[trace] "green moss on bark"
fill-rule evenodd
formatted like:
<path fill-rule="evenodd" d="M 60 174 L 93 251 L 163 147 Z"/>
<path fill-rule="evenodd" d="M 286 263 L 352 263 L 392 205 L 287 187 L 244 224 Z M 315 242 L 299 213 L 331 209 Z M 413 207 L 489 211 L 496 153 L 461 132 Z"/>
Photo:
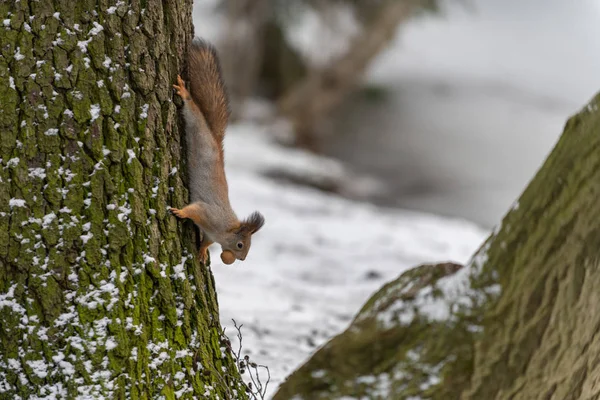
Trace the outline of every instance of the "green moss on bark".
<path fill-rule="evenodd" d="M 441 280 L 450 278 L 463 267 L 452 262 L 434 265 L 424 265 L 408 271 L 395 280 L 387 284 L 368 300 L 347 330 L 334 338 L 312 356 L 310 360 L 287 379 L 276 394 L 274 400 L 293 399 L 315 399 L 364 398 L 381 400 L 414 398 L 444 400 L 457 398 L 468 385 L 472 370 L 473 354 L 473 334 L 468 321 L 457 319 L 432 320 L 425 311 L 419 311 L 419 293 L 429 292 L 433 301 L 447 301 L 443 294 L 435 292 Z M 444 377 L 452 373 L 452 385 L 443 385 Z"/>
<path fill-rule="evenodd" d="M 124 399 L 173 398 L 232 398 L 240 378 L 230 357 L 222 357 L 217 302 L 211 270 L 200 266 L 193 256 L 193 230 L 189 224 L 180 224 L 167 214 L 167 205 L 181 206 L 187 199 L 181 175 L 168 172 L 182 169 L 181 130 L 178 111 L 172 102 L 172 81 L 184 68 L 184 50 L 192 37 L 191 2 L 183 0 L 106 2 L 53 0 L 0 2 L 0 208 L 0 398 L 44 397 L 57 392 L 68 398 L 82 396 Z"/>
<path fill-rule="evenodd" d="M 514 207 L 504 219 L 487 253 L 488 257 L 481 274 L 472 282 L 475 288 L 493 283 L 502 286 L 502 296 L 484 309 L 483 320 L 484 333 L 478 342 L 471 388 L 462 396 L 466 399 L 493 398 L 501 399 L 558 398 L 581 399 L 599 397 L 600 392 L 595 384 L 599 371 L 594 365 L 600 322 L 596 309 L 596 290 L 600 281 L 598 266 L 600 235 L 597 225 L 600 209 L 597 197 L 600 187 L 600 94 L 580 112 L 568 120 L 559 142 Z"/>
<path fill-rule="evenodd" d="M 383 288 L 368 301 L 348 330 L 331 340 L 281 386 L 274 399 L 335 399 L 345 395 L 373 399 L 456 399 L 469 400 L 492 399 L 600 399 L 598 352 L 600 348 L 600 315 L 597 304 L 600 281 L 600 230 L 597 222 L 600 217 L 600 105 L 600 93 L 581 112 L 569 119 L 562 136 L 545 163 L 495 231 L 475 255 L 469 265 L 453 274 L 468 273 L 450 286 L 453 275 L 442 276 L 436 274 L 444 265 L 422 267 L 409 271 Z M 392 323 L 383 326 L 375 321 L 380 318 Z"/>

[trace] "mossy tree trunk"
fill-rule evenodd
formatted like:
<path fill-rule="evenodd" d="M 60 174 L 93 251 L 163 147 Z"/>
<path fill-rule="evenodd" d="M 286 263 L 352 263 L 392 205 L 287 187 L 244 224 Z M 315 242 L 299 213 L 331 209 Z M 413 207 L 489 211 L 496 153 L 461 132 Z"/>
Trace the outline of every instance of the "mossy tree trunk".
<path fill-rule="evenodd" d="M 462 395 L 464 400 L 487 399 L 600 399 L 600 309 L 598 305 L 600 282 L 600 93 L 581 112 L 569 119 L 562 136 L 543 166 L 488 243 L 482 270 L 471 282 L 476 294 L 480 287 L 495 285 L 501 288 L 501 294 L 495 302 L 485 303 L 481 321 L 483 332 L 475 346 L 474 366 L 470 389 Z"/>
<path fill-rule="evenodd" d="M 274 399 L 338 399 L 345 395 L 363 395 L 368 399 L 495 400 L 568 400 L 600 399 L 600 200 L 600 93 L 581 112 L 569 119 L 559 141 L 544 164 L 502 222 L 465 267 L 448 268 L 446 264 L 423 266 L 406 272 L 383 288 L 368 301 L 347 330 L 325 345 L 282 384 Z"/>
<path fill-rule="evenodd" d="M 167 212 L 167 205 L 182 206 L 187 198 L 181 147 L 182 131 L 171 85 L 185 69 L 185 50 L 192 37 L 191 0 L 79 0 L 17 0 L 0 3 L 0 398 L 123 398 L 212 398 L 243 397 L 243 393 L 235 394 L 239 379 L 230 357 L 221 352 L 221 331 L 211 270 L 200 266 L 191 252 L 194 233 L 189 224 L 182 228 Z"/>

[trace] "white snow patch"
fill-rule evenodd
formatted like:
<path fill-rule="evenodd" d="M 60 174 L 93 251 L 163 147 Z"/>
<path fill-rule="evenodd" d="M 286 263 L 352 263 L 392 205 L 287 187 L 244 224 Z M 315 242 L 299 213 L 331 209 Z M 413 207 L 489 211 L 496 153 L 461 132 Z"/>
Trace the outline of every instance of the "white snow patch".
<path fill-rule="evenodd" d="M 142 111 L 139 116 L 141 120 L 142 119 L 146 119 L 148 116 L 148 114 L 149 104 L 145 104 L 141 107 L 142 109 Z"/>
<path fill-rule="evenodd" d="M 106 350 L 109 351 L 117 347 L 117 342 L 116 342 L 114 337 L 111 337 L 107 339 L 105 343 Z"/>
<path fill-rule="evenodd" d="M 16 51 L 14 56 L 15 60 L 19 61 L 25 58 L 25 56 L 24 55 L 20 53 L 20 47 L 17 47 Z"/>
<path fill-rule="evenodd" d="M 48 375 L 48 366 L 44 360 L 28 360 L 26 362 L 33 371 L 34 374 L 38 377 L 43 379 L 44 378 Z"/>
<path fill-rule="evenodd" d="M 62 361 L 58 363 L 64 375 L 71 376 L 75 374 L 75 370 L 74 365 L 66 361 Z"/>
<path fill-rule="evenodd" d="M 97 22 L 95 21 L 93 21 L 93 23 L 94 27 L 90 30 L 88 34 L 89 36 L 93 36 L 97 35 L 104 30 L 104 27 Z"/>
<path fill-rule="evenodd" d="M 90 232 L 87 233 L 87 234 L 79 236 L 82 241 L 84 245 L 93 237 L 93 234 Z"/>
<path fill-rule="evenodd" d="M 10 287 L 6 293 L 0 295 L 0 310 L 3 310 L 5 308 L 11 309 L 14 312 L 20 314 L 25 315 L 26 313 L 25 309 L 15 300 L 15 292 L 17 285 L 16 283 Z"/>
<path fill-rule="evenodd" d="M 132 212 L 131 208 L 126 204 L 122 206 L 119 206 L 119 209 L 121 212 L 117 214 L 117 217 L 120 222 L 124 222 L 129 214 Z"/>
<path fill-rule="evenodd" d="M 112 62 L 111 58 L 110 58 L 107 56 L 105 56 L 105 58 L 103 62 L 103 66 L 106 68 L 110 68 L 110 66 Z"/>
<path fill-rule="evenodd" d="M 20 199 L 12 198 L 9 201 L 9 206 L 10 208 L 19 207 L 24 207 L 26 206 L 26 202 L 24 199 Z"/>
<path fill-rule="evenodd" d="M 52 212 L 48 214 L 47 214 L 43 217 L 42 226 L 44 229 L 46 228 L 51 224 L 53 220 L 57 218 L 56 214 Z"/>
<path fill-rule="evenodd" d="M 93 38 L 89 38 L 88 40 L 80 41 L 77 42 L 77 45 L 80 49 L 82 53 L 87 53 L 87 48 L 88 44 L 92 41 Z"/>
<path fill-rule="evenodd" d="M 100 115 L 100 113 L 101 109 L 99 104 L 92 104 L 90 107 L 91 122 L 97 119 Z"/>
<path fill-rule="evenodd" d="M 19 371 L 22 369 L 19 360 L 11 358 L 7 360 L 9 368 L 14 371 Z"/>
<path fill-rule="evenodd" d="M 133 161 L 132 160 L 136 158 L 136 157 L 135 153 L 133 149 L 127 149 L 127 154 L 128 152 L 129 157 L 127 161 L 128 165 L 129 164 Z"/>
<path fill-rule="evenodd" d="M 316 370 L 311 373 L 311 376 L 316 379 L 319 379 L 324 377 L 328 373 L 324 370 Z"/>

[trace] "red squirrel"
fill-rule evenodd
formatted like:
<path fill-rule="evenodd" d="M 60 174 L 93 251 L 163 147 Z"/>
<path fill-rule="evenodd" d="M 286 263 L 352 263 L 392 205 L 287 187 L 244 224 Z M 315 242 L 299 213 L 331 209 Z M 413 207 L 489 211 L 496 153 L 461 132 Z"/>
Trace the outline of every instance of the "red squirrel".
<path fill-rule="evenodd" d="M 222 246 L 221 260 L 226 264 L 232 264 L 236 259 L 245 260 L 251 247 L 251 237 L 266 223 L 263 215 L 256 211 L 243 221 L 239 221 L 230 204 L 227 183 L 224 167 L 223 141 L 230 113 L 227 93 L 221 72 L 220 63 L 216 50 L 212 45 L 196 37 L 192 42 L 188 52 L 188 72 L 191 90 L 187 90 L 182 79 L 178 74 L 177 81 L 173 86 L 183 101 L 183 114 L 185 121 L 186 140 L 188 155 L 189 181 L 191 203 L 181 209 L 171 208 L 169 212 L 181 219 L 191 219 L 204 234 L 198 255 L 201 262 L 206 263 L 208 255 L 208 247 L 215 242 Z"/>

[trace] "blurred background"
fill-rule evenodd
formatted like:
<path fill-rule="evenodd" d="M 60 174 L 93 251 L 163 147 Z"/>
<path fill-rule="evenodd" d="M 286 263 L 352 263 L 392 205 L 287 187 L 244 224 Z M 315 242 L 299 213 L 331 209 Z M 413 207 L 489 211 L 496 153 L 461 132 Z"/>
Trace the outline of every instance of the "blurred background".
<path fill-rule="evenodd" d="M 291 132 L 278 125 L 273 135 L 286 143 L 341 160 L 348 170 L 371 176 L 384 184 L 360 194 L 376 203 L 466 218 L 488 228 L 499 222 L 553 146 L 568 116 L 578 110 L 600 87 L 600 2 L 596 0 L 353 0 L 196 0 L 194 11 L 196 34 L 213 40 L 219 49 L 233 103 L 234 118 L 243 118 L 257 112 L 257 98 L 272 106 L 271 117 L 285 117 L 291 124 Z M 320 188 L 343 191 L 342 183 L 330 182 Z"/>
<path fill-rule="evenodd" d="M 421 263 L 451 260 L 465 264 L 514 203 L 556 142 L 568 117 L 579 110 L 600 88 L 600 0 L 194 0 L 195 33 L 217 45 L 234 112 L 225 143 L 226 167 L 233 207 L 242 216 L 256 209 L 264 213 L 267 223 L 253 240 L 251 254 L 243 264 L 214 266 L 222 324 L 232 331 L 231 318 L 244 325 L 244 348 L 271 369 L 271 390 L 330 338 L 343 330 L 370 295 L 399 274 Z"/>

